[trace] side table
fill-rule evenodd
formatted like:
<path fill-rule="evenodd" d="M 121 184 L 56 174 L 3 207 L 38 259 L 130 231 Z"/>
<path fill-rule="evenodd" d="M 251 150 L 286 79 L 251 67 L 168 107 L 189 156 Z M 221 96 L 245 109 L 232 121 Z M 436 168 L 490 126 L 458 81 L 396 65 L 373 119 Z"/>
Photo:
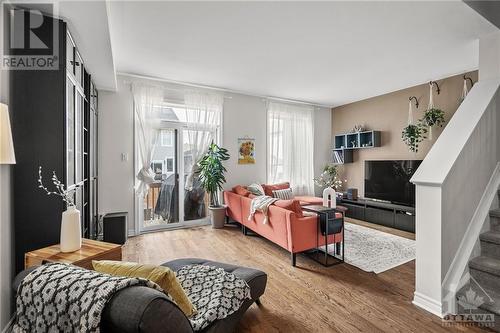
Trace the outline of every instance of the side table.
<path fill-rule="evenodd" d="M 344 261 L 344 250 L 345 246 L 344 229 L 344 218 L 347 208 L 342 206 L 337 206 L 336 208 L 332 208 L 318 205 L 303 206 L 303 210 L 315 213 L 318 215 L 317 224 L 317 238 L 316 249 L 310 252 L 311 258 L 326 267 L 345 262 Z M 328 236 L 340 233 L 342 231 L 341 252 L 341 257 L 340 255 L 339 242 L 336 243 L 335 255 L 329 254 L 328 248 L 330 244 L 328 244 Z M 325 242 L 324 250 L 320 248 L 319 243 L 320 237 L 324 237 L 324 244 Z M 335 215 L 338 213 L 342 214 L 340 218 Z M 333 262 L 328 261 L 330 258 L 334 258 Z"/>
<path fill-rule="evenodd" d="M 61 252 L 60 249 L 59 244 L 25 253 L 25 269 L 33 266 L 51 262 L 56 262 L 72 264 L 80 267 L 93 270 L 92 260 L 112 260 L 121 261 L 122 257 L 122 249 L 121 245 L 87 239 L 83 239 L 81 249 L 73 252 L 65 253 Z"/>

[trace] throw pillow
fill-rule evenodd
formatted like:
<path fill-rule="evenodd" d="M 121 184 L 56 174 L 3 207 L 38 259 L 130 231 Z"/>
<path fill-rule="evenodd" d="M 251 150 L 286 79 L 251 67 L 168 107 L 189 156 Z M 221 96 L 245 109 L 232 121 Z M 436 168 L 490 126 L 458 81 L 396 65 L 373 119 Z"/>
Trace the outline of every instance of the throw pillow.
<path fill-rule="evenodd" d="M 175 274 L 169 267 L 140 264 L 130 262 L 126 262 L 106 260 L 91 262 L 95 271 L 105 273 L 116 276 L 135 277 L 145 278 L 157 284 L 168 294 L 184 313 L 188 318 L 198 313 L 196 309 L 189 299 L 181 285 L 177 279 Z"/>
<path fill-rule="evenodd" d="M 257 196 L 261 196 L 265 194 L 265 192 L 262 186 L 259 184 L 258 184 L 255 183 L 248 186 L 247 189 L 249 191 L 253 194 Z"/>
<path fill-rule="evenodd" d="M 292 211 L 297 214 L 298 217 L 301 218 L 304 216 L 303 213 L 302 208 L 299 201 L 297 200 L 278 200 L 273 204 L 276 206 Z"/>
<path fill-rule="evenodd" d="M 276 198 L 286 200 L 290 200 L 294 198 L 294 196 L 291 188 L 286 188 L 288 189 L 277 190 L 273 190 L 272 193 L 274 198 Z"/>
<path fill-rule="evenodd" d="M 238 186 L 233 187 L 232 191 L 237 194 L 243 196 L 247 197 L 252 193 L 249 191 L 244 187 L 240 185 L 236 185 Z"/>
<path fill-rule="evenodd" d="M 290 188 L 290 184 L 289 182 L 285 182 L 283 183 L 267 185 L 265 183 L 263 186 L 265 195 L 271 196 L 273 195 L 272 191 L 277 190 L 285 189 Z"/>

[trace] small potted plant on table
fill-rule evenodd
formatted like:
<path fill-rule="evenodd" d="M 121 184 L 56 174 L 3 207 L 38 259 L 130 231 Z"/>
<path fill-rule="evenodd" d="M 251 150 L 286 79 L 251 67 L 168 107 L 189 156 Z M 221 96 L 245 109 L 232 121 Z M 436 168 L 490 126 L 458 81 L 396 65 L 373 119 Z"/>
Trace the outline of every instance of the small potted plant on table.
<path fill-rule="evenodd" d="M 230 158 L 227 149 L 219 147 L 218 145 L 212 142 L 207 151 L 198 164 L 199 169 L 198 171 L 199 177 L 202 187 L 206 190 L 209 195 L 209 208 L 211 215 L 212 224 L 213 228 L 220 228 L 224 227 L 225 219 L 226 206 L 221 204 L 219 198 L 219 191 L 223 189 L 223 185 L 226 181 L 224 174 L 226 170 L 222 163 Z"/>

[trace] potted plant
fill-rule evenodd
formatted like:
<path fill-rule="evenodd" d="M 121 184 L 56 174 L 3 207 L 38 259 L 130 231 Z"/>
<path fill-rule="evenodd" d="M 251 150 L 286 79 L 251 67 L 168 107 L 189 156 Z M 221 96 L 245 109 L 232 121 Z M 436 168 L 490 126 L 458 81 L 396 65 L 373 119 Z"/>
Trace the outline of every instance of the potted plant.
<path fill-rule="evenodd" d="M 402 138 L 404 143 L 408 146 L 410 151 L 417 153 L 419 144 L 421 142 L 425 139 L 425 134 L 427 130 L 419 124 L 419 125 L 410 124 L 404 128 L 402 132 Z"/>
<path fill-rule="evenodd" d="M 445 122 L 445 117 L 444 119 L 445 112 L 440 109 L 433 107 L 425 111 L 423 118 L 418 121 L 423 125 L 421 126 L 427 126 L 429 129 L 429 138 L 432 139 L 432 127 L 434 126 L 438 126 L 443 127 L 443 126 Z"/>
<path fill-rule="evenodd" d="M 215 228 L 220 228 L 224 227 L 226 206 L 220 204 L 219 197 L 219 191 L 223 189 L 223 185 L 226 181 L 224 174 L 226 170 L 222 163 L 230 158 L 227 149 L 219 147 L 218 145 L 212 142 L 209 146 L 207 151 L 198 164 L 199 170 L 197 171 L 202 186 L 209 195 L 209 208 L 211 215 L 212 226 Z"/>

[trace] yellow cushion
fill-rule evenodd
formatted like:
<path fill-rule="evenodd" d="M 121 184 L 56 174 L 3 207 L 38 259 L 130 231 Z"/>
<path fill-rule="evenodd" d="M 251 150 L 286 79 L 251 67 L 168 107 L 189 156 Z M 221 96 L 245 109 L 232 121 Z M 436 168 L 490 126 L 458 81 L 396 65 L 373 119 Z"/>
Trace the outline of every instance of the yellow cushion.
<path fill-rule="evenodd" d="M 171 296 L 173 300 L 179 307 L 183 311 L 186 316 L 190 317 L 196 314 L 196 309 L 187 296 L 184 290 L 177 279 L 175 274 L 169 267 L 140 264 L 129 262 L 104 260 L 100 261 L 92 261 L 92 264 L 95 271 L 116 276 L 137 277 L 147 279 L 157 284 L 167 293 Z"/>

